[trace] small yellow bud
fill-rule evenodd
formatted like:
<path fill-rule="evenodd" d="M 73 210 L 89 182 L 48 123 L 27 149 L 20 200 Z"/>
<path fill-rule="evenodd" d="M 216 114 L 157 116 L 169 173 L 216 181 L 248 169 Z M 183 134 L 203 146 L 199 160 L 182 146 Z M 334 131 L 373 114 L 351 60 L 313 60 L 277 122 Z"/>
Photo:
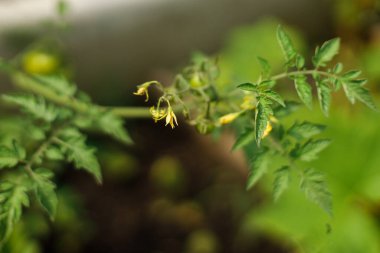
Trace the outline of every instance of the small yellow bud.
<path fill-rule="evenodd" d="M 230 113 L 223 116 L 219 118 L 219 124 L 221 125 L 225 125 L 230 123 L 234 121 L 241 113 L 242 112 L 236 112 L 234 113 Z"/>
<path fill-rule="evenodd" d="M 145 95 L 146 97 L 145 102 L 147 102 L 149 100 L 148 87 L 144 85 L 140 86 L 139 86 L 137 91 L 133 93 L 134 95 L 143 96 Z"/>

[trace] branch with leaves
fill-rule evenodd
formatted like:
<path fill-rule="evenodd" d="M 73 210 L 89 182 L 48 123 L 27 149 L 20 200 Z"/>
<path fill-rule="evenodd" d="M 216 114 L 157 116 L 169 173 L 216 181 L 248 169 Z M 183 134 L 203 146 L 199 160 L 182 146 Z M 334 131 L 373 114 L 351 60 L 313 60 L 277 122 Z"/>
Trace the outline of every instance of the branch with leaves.
<path fill-rule="evenodd" d="M 93 148 L 87 145 L 85 133 L 89 130 L 96 130 L 108 135 L 125 144 L 132 144 L 132 140 L 124 126 L 124 118 L 152 117 L 155 122 L 163 121 L 172 128 L 179 126 L 177 115 L 182 114 L 184 120 L 195 127 L 202 134 L 209 134 L 223 127 L 232 126 L 237 136 L 233 151 L 244 149 L 251 160 L 248 176 L 247 189 L 251 189 L 270 168 L 273 157 L 280 157 L 283 164 L 274 170 L 273 194 L 274 200 L 278 200 L 288 187 L 294 174 L 299 178 L 300 186 L 306 197 L 317 204 L 330 215 L 332 215 L 332 203 L 331 196 L 322 173 L 312 168 L 303 168 L 301 162 L 308 162 L 316 159 L 321 151 L 328 147 L 330 140 L 317 137 L 324 131 L 325 126 L 305 121 L 297 122 L 287 129 L 282 123 L 282 118 L 291 114 L 302 104 L 284 99 L 274 88 L 286 78 L 293 82 L 300 101 L 311 109 L 313 104 L 313 82 L 322 112 L 328 117 L 333 92 L 343 89 L 350 103 L 360 101 L 375 110 L 377 109 L 368 91 L 364 86 L 367 80 L 359 78 L 361 72 L 357 70 L 343 71 L 343 63 L 337 63 L 332 68 L 328 65 L 339 50 L 340 40 L 336 38 L 325 42 L 322 46 L 317 48 L 311 62 L 312 68 L 308 68 L 304 57 L 297 52 L 285 30 L 280 26 L 277 31 L 277 38 L 285 58 L 284 73 L 272 75 L 270 65 L 266 59 L 258 58 L 262 71 L 258 80 L 237 85 L 235 90 L 222 91 L 217 85 L 219 73 L 217 60 L 200 55 L 194 58 L 191 64 L 175 77 L 172 85 L 164 85 L 157 81 L 150 81 L 138 86 L 135 95 L 144 97 L 148 102 L 151 89 L 156 89 L 161 93 L 153 107 L 110 107 L 98 105 L 92 102 L 88 95 L 78 89 L 76 85 L 62 76 L 35 75 L 22 71 L 20 67 L 13 62 L 0 61 L 0 69 L 9 76 L 17 89 L 16 93 L 3 95 L 2 99 L 6 104 L 20 108 L 28 117 L 22 120 L 24 131 L 29 131 L 26 137 L 8 136 L 0 139 L 0 166 L 2 170 L 0 185 L 0 239 L 2 243 L 8 239 L 16 223 L 21 219 L 23 208 L 28 206 L 32 195 L 53 220 L 57 207 L 56 186 L 54 182 L 55 170 L 45 167 L 52 162 L 60 164 L 69 163 L 92 174 L 98 183 L 102 182 L 101 169 Z"/>

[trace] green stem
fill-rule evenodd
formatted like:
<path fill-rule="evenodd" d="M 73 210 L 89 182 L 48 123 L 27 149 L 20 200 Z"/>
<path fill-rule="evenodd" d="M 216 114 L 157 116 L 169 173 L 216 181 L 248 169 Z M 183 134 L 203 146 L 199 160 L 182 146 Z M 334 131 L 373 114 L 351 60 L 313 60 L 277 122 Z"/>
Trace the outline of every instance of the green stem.
<path fill-rule="evenodd" d="M 282 73 L 271 77 L 270 80 L 277 80 L 292 76 L 299 75 L 312 75 L 317 74 L 328 77 L 339 79 L 339 77 L 335 75 L 324 71 L 314 70 L 302 70 L 298 71 L 294 71 Z"/>
<path fill-rule="evenodd" d="M 59 133 L 63 128 L 63 125 L 52 132 L 48 139 L 44 140 L 32 155 L 25 165 L 24 168 L 29 176 L 34 179 L 35 177 L 32 167 L 33 165 L 37 160 L 50 145 L 54 140 Z"/>
<path fill-rule="evenodd" d="M 69 96 L 60 95 L 56 93 L 50 89 L 42 85 L 39 80 L 37 80 L 31 76 L 18 72 L 13 75 L 14 85 L 19 88 L 39 95 L 54 103 L 74 110 L 80 113 L 88 113 L 90 110 L 90 106 L 86 103 Z M 101 110 L 108 111 L 108 110 L 112 111 L 115 115 L 126 118 L 147 118 L 151 117 L 148 107 L 118 107 L 96 106 Z"/>

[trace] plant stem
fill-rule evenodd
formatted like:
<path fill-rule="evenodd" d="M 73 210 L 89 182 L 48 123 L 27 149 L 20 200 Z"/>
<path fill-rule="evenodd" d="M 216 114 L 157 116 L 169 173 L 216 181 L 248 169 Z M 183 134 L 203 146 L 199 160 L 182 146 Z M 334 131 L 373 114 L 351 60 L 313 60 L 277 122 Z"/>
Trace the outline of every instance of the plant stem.
<path fill-rule="evenodd" d="M 86 103 L 72 97 L 58 94 L 43 85 L 41 81 L 27 74 L 22 73 L 10 65 L 0 59 L 0 69 L 13 77 L 14 85 L 21 89 L 37 94 L 56 104 L 72 109 L 80 113 L 88 113 L 90 110 L 90 106 Z M 97 105 L 97 108 L 105 111 L 110 111 L 116 115 L 125 118 L 150 118 L 151 115 L 148 107 L 110 107 Z M 310 75 L 317 74 L 335 78 L 340 78 L 335 75 L 327 72 L 316 70 L 297 70 L 299 71 L 286 72 L 271 77 L 270 80 L 277 80 L 292 76 L 293 75 Z M 201 95 L 205 95 L 202 91 Z"/>
<path fill-rule="evenodd" d="M 33 178 L 35 177 L 34 173 L 32 169 L 32 166 L 36 161 L 50 145 L 59 133 L 63 127 L 60 127 L 58 128 L 52 132 L 48 139 L 44 140 L 32 155 L 28 161 L 26 163 L 24 168 L 30 177 Z"/>
<path fill-rule="evenodd" d="M 317 74 L 338 79 L 339 79 L 339 77 L 335 75 L 324 71 L 316 70 L 302 70 L 298 71 L 294 71 L 282 73 L 271 77 L 270 80 L 277 80 L 281 79 L 295 75 L 310 75 Z"/>
<path fill-rule="evenodd" d="M 42 85 L 40 81 L 33 77 L 22 73 L 16 73 L 13 77 L 14 85 L 21 89 L 37 94 L 56 104 L 72 109 L 80 113 L 88 113 L 90 110 L 90 106 L 86 103 L 76 99 L 72 97 L 61 95 L 56 93 L 50 89 Z M 96 106 L 101 110 L 108 111 L 112 111 L 115 115 L 126 118 L 146 118 L 151 117 L 148 107 L 118 107 Z"/>

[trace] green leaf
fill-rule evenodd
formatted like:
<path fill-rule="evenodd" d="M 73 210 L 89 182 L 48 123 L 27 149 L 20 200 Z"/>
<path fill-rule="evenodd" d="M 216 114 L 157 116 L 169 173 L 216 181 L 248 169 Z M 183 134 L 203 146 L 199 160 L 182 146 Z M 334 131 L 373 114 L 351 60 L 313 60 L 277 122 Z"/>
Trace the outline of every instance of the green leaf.
<path fill-rule="evenodd" d="M 343 79 L 354 79 L 360 76 L 362 72 L 363 71 L 357 70 L 351 70 L 347 72 L 342 75 Z"/>
<path fill-rule="evenodd" d="M 307 121 L 303 121 L 305 122 L 299 123 L 297 122 L 292 125 L 287 132 L 289 135 L 299 140 L 307 139 L 316 135 L 319 134 L 325 130 L 326 126 L 309 122 Z"/>
<path fill-rule="evenodd" d="M 248 190 L 252 188 L 256 183 L 266 172 L 268 168 L 268 158 L 267 153 L 268 155 L 268 150 L 267 148 L 263 148 L 256 153 L 251 162 L 247 183 L 246 189 Z"/>
<path fill-rule="evenodd" d="M 297 53 L 296 60 L 296 64 L 295 64 L 297 69 L 301 70 L 304 67 L 305 63 L 305 59 L 302 55 L 298 54 Z"/>
<path fill-rule="evenodd" d="M 283 26 L 278 26 L 277 31 L 277 39 L 280 46 L 285 57 L 287 62 L 289 62 L 294 59 L 295 55 L 296 57 L 296 52 L 290 38 L 286 33 L 282 27 Z"/>
<path fill-rule="evenodd" d="M 313 202 L 319 206 L 331 216 L 332 216 L 332 198 L 324 178 L 323 174 L 313 169 L 306 169 L 303 174 L 301 179 L 300 186 L 301 189 L 305 194 L 308 199 Z"/>
<path fill-rule="evenodd" d="M 258 103 L 256 112 L 255 117 L 255 136 L 257 144 L 260 145 L 261 140 L 266 129 L 269 121 L 269 117 L 274 114 L 270 106 L 271 102 L 268 100 L 264 98 L 260 98 Z"/>
<path fill-rule="evenodd" d="M 37 81 L 41 83 L 45 86 L 49 88 L 57 94 L 70 97 L 74 96 L 77 90 L 77 88 L 74 84 L 70 82 L 63 76 L 49 76 L 43 75 L 45 76 L 39 75 L 37 75 L 33 77 L 35 77 Z"/>
<path fill-rule="evenodd" d="M 76 129 L 74 128 L 68 128 L 61 133 L 58 139 L 55 140 L 55 143 L 61 147 L 62 152 L 66 154 L 68 161 L 73 162 L 78 169 L 83 169 L 92 174 L 98 183 L 102 183 L 102 177 L 99 163 L 95 155 L 95 149 L 87 146 L 85 142 L 86 140 L 85 136 Z"/>
<path fill-rule="evenodd" d="M 327 139 L 320 139 L 316 140 L 310 140 L 300 147 L 297 147 L 290 152 L 292 156 L 304 161 L 309 161 L 314 160 L 318 158 L 317 155 L 323 150 L 329 146 L 331 142 L 331 140 Z"/>
<path fill-rule="evenodd" d="M 62 160 L 64 159 L 64 155 L 59 148 L 54 146 L 51 146 L 47 148 L 44 154 L 45 155 L 47 159 L 52 160 Z"/>
<path fill-rule="evenodd" d="M 21 107 L 23 111 L 31 115 L 37 119 L 41 119 L 45 121 L 50 122 L 54 121 L 59 115 L 59 111 L 54 105 L 47 103 L 43 97 L 27 94 L 23 95 L 2 95 L 2 99 L 7 102 Z"/>
<path fill-rule="evenodd" d="M 23 206 L 29 206 L 29 198 L 27 194 L 28 189 L 22 182 L 16 183 L 9 181 L 1 181 L 0 184 L 0 243 L 4 243 L 8 239 L 12 232 L 15 226 L 21 218 Z"/>
<path fill-rule="evenodd" d="M 339 63 L 336 64 L 333 69 L 333 73 L 337 74 L 341 73 L 341 72 L 343 69 L 343 64 L 339 62 Z"/>
<path fill-rule="evenodd" d="M 266 79 L 269 75 L 271 71 L 271 67 L 267 60 L 261 57 L 257 57 L 259 63 L 261 67 L 261 74 L 264 79 Z"/>
<path fill-rule="evenodd" d="M 26 156 L 26 152 L 24 148 L 20 146 L 19 145 L 16 141 L 13 141 L 13 145 L 11 149 L 5 146 L 0 146 L 0 168 L 8 168 L 13 167 L 18 164 L 19 161 L 24 160 Z"/>
<path fill-rule="evenodd" d="M 313 58 L 313 63 L 315 67 L 325 66 L 327 62 L 331 61 L 333 57 L 337 54 L 338 54 L 340 45 L 340 40 L 339 38 L 335 38 L 325 42 L 320 48 L 317 48 L 315 55 Z"/>
<path fill-rule="evenodd" d="M 35 193 L 38 200 L 41 205 L 46 211 L 49 215 L 52 221 L 54 219 L 56 213 L 58 201 L 55 191 L 55 185 L 50 179 L 53 175 L 51 171 L 44 169 L 37 169 L 35 172 L 34 181 Z"/>
<path fill-rule="evenodd" d="M 363 103 L 373 110 L 377 110 L 377 107 L 374 102 L 368 90 L 362 86 L 365 83 L 364 80 L 353 80 L 349 81 L 344 81 L 343 83 L 343 87 L 346 95 L 349 100 L 352 104 L 354 104 L 356 99 Z"/>
<path fill-rule="evenodd" d="M 277 201 L 279 198 L 288 187 L 289 186 L 290 178 L 290 170 L 289 166 L 283 166 L 275 171 L 274 173 L 275 175 L 273 185 L 273 193 L 274 201 Z"/>
<path fill-rule="evenodd" d="M 256 85 L 252 83 L 243 83 L 241 84 L 240 84 L 236 87 L 238 88 L 245 91 L 257 91 L 257 85 Z"/>
<path fill-rule="evenodd" d="M 19 160 L 24 160 L 26 157 L 26 152 L 25 148 L 24 148 L 15 140 L 12 141 L 13 149 Z"/>
<path fill-rule="evenodd" d="M 326 117 L 329 115 L 329 111 L 331 103 L 331 90 L 329 86 L 324 82 L 323 81 L 321 82 L 317 82 L 317 90 L 319 103 L 321 108 L 323 112 Z"/>
<path fill-rule="evenodd" d="M 295 83 L 295 87 L 298 95 L 302 102 L 310 109 L 312 108 L 312 89 L 310 85 L 307 81 L 307 79 L 305 75 L 299 75 L 294 78 Z"/>
<path fill-rule="evenodd" d="M 125 144 L 132 144 L 133 142 L 129 134 L 124 127 L 124 122 L 122 118 L 117 116 L 110 112 L 106 112 L 99 115 L 99 116 L 95 122 L 95 126 L 96 126 L 103 132 L 111 136 L 117 140 Z"/>
<path fill-rule="evenodd" d="M 272 88 L 276 83 L 276 81 L 274 80 L 262 80 L 259 84 L 258 86 L 261 88 Z"/>
<path fill-rule="evenodd" d="M 269 99 L 276 102 L 282 106 L 284 107 L 286 106 L 284 101 L 280 95 L 276 92 L 272 90 L 267 90 L 265 91 L 259 94 L 263 96 L 264 96 Z"/>
<path fill-rule="evenodd" d="M 246 128 L 244 132 L 241 133 L 234 144 L 232 148 L 232 151 L 234 151 L 242 148 L 250 143 L 255 140 L 255 133 L 254 129 L 250 128 Z"/>

